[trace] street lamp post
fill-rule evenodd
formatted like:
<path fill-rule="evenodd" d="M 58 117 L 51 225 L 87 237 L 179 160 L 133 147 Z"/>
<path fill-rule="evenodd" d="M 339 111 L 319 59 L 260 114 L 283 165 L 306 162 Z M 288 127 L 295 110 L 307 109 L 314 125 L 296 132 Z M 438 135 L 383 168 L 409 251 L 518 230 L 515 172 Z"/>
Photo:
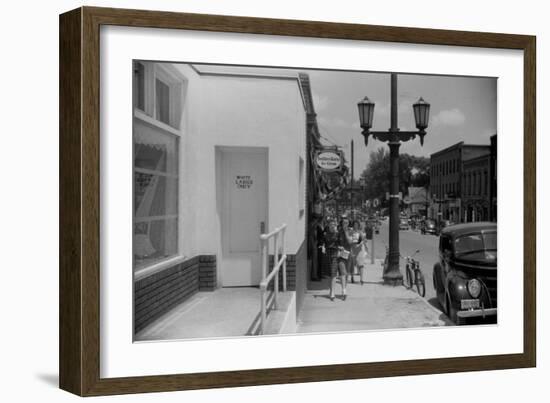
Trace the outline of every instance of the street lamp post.
<path fill-rule="evenodd" d="M 418 131 L 402 131 L 398 128 L 397 93 L 397 73 L 391 73 L 391 128 L 387 131 L 371 131 L 375 104 L 366 97 L 358 103 L 359 117 L 365 144 L 368 145 L 368 137 L 372 135 L 374 139 L 388 143 L 390 150 L 390 190 L 389 195 L 390 203 L 389 248 L 388 264 L 384 269 L 383 278 L 385 284 L 397 286 L 403 284 L 403 277 L 399 268 L 400 253 L 399 248 L 399 147 L 401 143 L 413 139 L 418 135 L 422 146 L 428 124 L 430 105 L 421 98 L 413 105 L 415 121 Z"/>

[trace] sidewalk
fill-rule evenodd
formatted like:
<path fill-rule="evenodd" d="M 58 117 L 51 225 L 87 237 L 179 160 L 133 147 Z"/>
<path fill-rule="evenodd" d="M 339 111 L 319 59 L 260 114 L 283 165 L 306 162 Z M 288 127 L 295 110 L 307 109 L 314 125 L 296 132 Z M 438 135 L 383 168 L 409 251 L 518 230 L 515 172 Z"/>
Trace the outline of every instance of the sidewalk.
<path fill-rule="evenodd" d="M 237 287 L 233 288 L 220 288 L 213 292 L 199 292 L 184 302 L 178 305 L 141 331 L 136 336 L 136 341 L 166 340 L 177 339 L 244 336 L 248 334 L 250 326 L 258 315 L 260 304 L 260 289 L 251 287 Z"/>
<path fill-rule="evenodd" d="M 360 276 L 354 276 L 357 282 L 348 284 L 346 302 L 340 298 L 341 286 L 337 283 L 335 300 L 331 302 L 328 296 L 329 279 L 309 283 L 298 320 L 296 333 L 336 332 L 396 328 L 414 328 L 432 326 L 444 326 L 452 324 L 445 315 L 438 311 L 415 292 L 402 286 L 394 287 L 382 285 L 382 264 L 377 260 L 375 264 L 367 267 L 367 281 L 362 287 L 358 282 Z M 168 340 L 178 339 L 224 337 L 240 337 L 251 334 L 251 328 L 258 319 L 260 304 L 260 292 L 258 288 L 248 287 L 239 288 L 220 288 L 213 292 L 199 292 L 188 300 L 176 306 L 137 334 L 136 341 Z"/>
<path fill-rule="evenodd" d="M 367 266 L 367 274 L 366 283 L 362 286 L 358 283 L 359 275 L 355 276 L 356 283 L 347 283 L 347 301 L 340 299 L 341 287 L 339 282 L 336 286 L 336 297 L 333 302 L 329 298 L 329 278 L 319 282 L 310 282 L 308 286 L 300 315 L 298 319 L 297 333 L 301 333 L 364 330 L 429 327 L 434 326 L 447 326 L 453 324 L 446 316 L 437 310 L 415 292 L 403 286 L 392 287 L 383 285 L 382 276 L 383 271 L 381 263 L 378 259 L 375 264 Z"/>

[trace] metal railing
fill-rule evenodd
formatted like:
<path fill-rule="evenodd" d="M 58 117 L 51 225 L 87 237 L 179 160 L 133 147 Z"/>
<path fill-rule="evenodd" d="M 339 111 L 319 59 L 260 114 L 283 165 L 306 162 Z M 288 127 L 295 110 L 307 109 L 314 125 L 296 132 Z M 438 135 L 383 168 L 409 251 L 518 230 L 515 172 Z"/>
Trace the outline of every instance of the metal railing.
<path fill-rule="evenodd" d="M 282 280 L 283 292 L 286 292 L 287 287 L 286 283 L 286 264 L 287 256 L 285 253 L 285 234 L 287 225 L 284 224 L 269 233 L 260 235 L 260 257 L 262 273 L 262 281 L 260 282 L 261 308 L 261 312 L 260 334 L 264 334 L 268 310 L 267 303 L 267 292 L 270 281 L 274 281 L 273 300 L 273 309 L 278 309 L 279 278 L 278 273 L 282 267 Z M 268 275 L 270 244 L 271 239 L 274 260 L 272 270 Z"/>

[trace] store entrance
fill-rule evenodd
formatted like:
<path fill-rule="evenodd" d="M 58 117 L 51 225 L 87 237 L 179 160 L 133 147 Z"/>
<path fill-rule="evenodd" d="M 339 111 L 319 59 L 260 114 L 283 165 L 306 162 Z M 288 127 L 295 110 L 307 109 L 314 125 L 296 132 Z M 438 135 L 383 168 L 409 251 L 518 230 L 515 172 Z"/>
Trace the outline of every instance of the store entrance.
<path fill-rule="evenodd" d="M 222 207 L 221 212 L 222 240 L 222 260 L 221 265 L 223 286 L 258 286 L 261 280 L 261 269 L 259 259 L 259 236 L 261 231 L 268 227 L 267 219 L 268 215 L 268 178 L 267 174 L 268 166 L 267 149 L 251 147 L 228 147 L 222 149 L 220 154 L 221 164 Z"/>

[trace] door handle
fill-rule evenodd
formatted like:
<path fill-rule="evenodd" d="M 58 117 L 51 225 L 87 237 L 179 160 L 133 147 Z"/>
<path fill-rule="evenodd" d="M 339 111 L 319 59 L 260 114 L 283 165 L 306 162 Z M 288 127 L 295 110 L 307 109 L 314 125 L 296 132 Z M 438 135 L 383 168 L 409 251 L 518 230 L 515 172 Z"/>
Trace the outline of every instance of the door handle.
<path fill-rule="evenodd" d="M 265 223 L 266 222 L 262 221 L 260 223 L 260 233 L 263 234 L 265 233 Z"/>

